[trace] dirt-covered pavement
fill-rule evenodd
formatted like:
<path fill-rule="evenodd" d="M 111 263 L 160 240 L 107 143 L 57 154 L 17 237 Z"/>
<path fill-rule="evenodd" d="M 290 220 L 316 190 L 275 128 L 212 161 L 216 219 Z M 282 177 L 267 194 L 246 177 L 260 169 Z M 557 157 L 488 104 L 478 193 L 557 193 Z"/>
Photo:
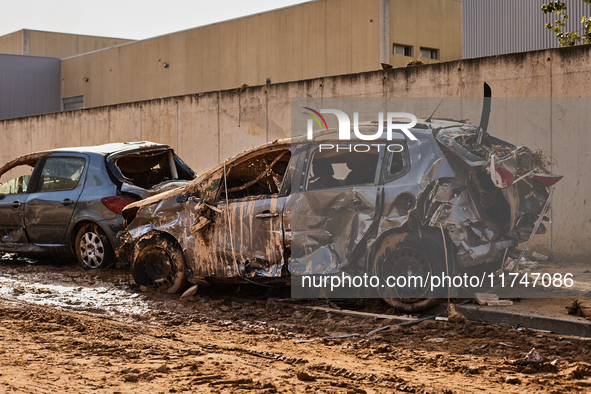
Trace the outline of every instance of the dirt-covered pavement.
<path fill-rule="evenodd" d="M 74 265 L 44 263 L 31 266 L 26 260 L 6 257 L 0 259 L 0 392 L 44 393 L 81 392 L 113 393 L 236 392 L 288 392 L 367 393 L 398 392 L 431 393 L 509 392 L 520 393 L 551 392 L 559 393 L 591 391 L 591 341 L 478 323 L 458 324 L 432 320 L 408 327 L 397 326 L 366 336 L 371 331 L 391 323 L 386 320 L 337 315 L 308 309 L 300 303 L 292 304 L 273 300 L 282 295 L 280 290 L 239 286 L 221 286 L 200 290 L 197 295 L 179 301 L 179 295 L 145 294 L 135 290 L 126 273 L 120 270 L 84 271 Z M 509 360 L 523 358 L 534 346 L 547 360 L 544 364 L 512 365 Z M 346 305 L 351 308 L 387 312 L 379 301 Z M 333 338 L 345 334 L 359 334 L 345 338 Z"/>

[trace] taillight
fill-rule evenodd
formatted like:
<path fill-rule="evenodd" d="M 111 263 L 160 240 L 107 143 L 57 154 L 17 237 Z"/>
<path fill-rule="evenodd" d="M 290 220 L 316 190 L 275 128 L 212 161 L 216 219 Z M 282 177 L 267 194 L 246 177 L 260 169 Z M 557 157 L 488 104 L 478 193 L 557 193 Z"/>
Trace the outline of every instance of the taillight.
<path fill-rule="evenodd" d="M 498 166 L 494 168 L 497 173 L 501 178 L 501 180 L 502 184 L 506 185 L 506 187 L 510 186 L 513 183 L 514 179 L 514 175 L 508 170 L 503 167 Z"/>
<path fill-rule="evenodd" d="M 563 175 L 543 174 L 536 174 L 532 177 L 546 187 L 549 187 L 553 185 L 563 178 Z"/>
<path fill-rule="evenodd" d="M 117 214 L 121 214 L 121 213 L 125 206 L 137 201 L 137 199 L 133 197 L 129 196 L 115 196 L 113 197 L 106 197 L 101 199 L 101 201 L 106 208 Z"/>

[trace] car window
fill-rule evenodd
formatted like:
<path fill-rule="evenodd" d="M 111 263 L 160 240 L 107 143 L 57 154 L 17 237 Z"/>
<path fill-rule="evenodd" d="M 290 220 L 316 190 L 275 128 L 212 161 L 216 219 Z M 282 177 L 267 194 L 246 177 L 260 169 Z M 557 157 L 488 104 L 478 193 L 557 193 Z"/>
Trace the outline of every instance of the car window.
<path fill-rule="evenodd" d="M 262 196 L 276 194 L 280 191 L 289 163 L 291 155 L 290 151 L 286 149 L 271 152 L 254 157 L 230 168 L 227 178 L 227 183 L 228 199 L 236 199 L 254 196 Z M 222 193 L 220 198 L 225 199 L 225 185 L 222 185 Z"/>
<path fill-rule="evenodd" d="M 339 149 L 334 149 L 322 150 L 319 148 L 313 151 L 312 156 L 305 183 L 307 190 L 315 190 L 346 186 L 350 186 L 374 183 L 379 154 L 377 149 L 371 150 L 367 152 L 356 152 L 348 145 L 338 145 Z"/>
<path fill-rule="evenodd" d="M 384 177 L 385 181 L 390 181 L 398 178 L 405 174 L 409 169 L 409 162 L 408 155 L 407 146 L 405 141 L 396 142 L 396 146 L 392 148 L 387 150 L 388 152 L 385 161 L 385 166 Z"/>
<path fill-rule="evenodd" d="M 31 175 L 34 169 L 34 165 L 22 165 L 15 167 L 0 176 L 0 195 L 6 195 L 26 193 Z"/>
<path fill-rule="evenodd" d="M 40 177 L 37 189 L 38 192 L 63 190 L 70 190 L 75 188 L 79 181 L 85 166 L 85 159 L 81 158 L 65 157 L 51 157 L 46 160 Z"/>

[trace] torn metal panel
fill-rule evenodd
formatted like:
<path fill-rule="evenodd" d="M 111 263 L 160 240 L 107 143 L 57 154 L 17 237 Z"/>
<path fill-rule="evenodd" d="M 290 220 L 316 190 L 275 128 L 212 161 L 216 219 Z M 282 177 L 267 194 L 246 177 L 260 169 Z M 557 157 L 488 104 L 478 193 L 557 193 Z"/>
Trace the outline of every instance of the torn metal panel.
<path fill-rule="evenodd" d="M 346 265 L 353 251 L 367 232 L 372 224 L 378 217 L 378 189 L 374 186 L 346 188 L 342 188 L 311 191 L 294 195 L 291 201 L 292 246 L 289 267 L 291 273 L 299 275 L 326 274 L 338 273 Z"/>

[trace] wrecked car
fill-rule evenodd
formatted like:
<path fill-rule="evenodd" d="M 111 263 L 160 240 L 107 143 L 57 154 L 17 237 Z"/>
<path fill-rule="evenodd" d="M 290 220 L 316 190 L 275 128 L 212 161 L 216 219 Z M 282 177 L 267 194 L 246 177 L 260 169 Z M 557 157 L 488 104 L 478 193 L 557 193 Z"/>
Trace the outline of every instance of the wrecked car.
<path fill-rule="evenodd" d="M 173 151 L 169 146 L 147 142 L 130 142 L 88 147 L 66 148 L 24 155 L 0 167 L 0 252 L 30 255 L 76 256 L 81 264 L 92 269 L 103 268 L 111 264 L 115 257 L 114 250 L 120 245 L 116 234 L 124 228 L 121 212 L 125 205 L 164 191 L 176 188 L 194 179 L 196 175 Z"/>
<path fill-rule="evenodd" d="M 543 154 L 497 139 L 487 133 L 488 113 L 483 112 L 481 124 L 477 126 L 457 121 L 431 118 L 420 120 L 411 130 L 417 141 L 408 141 L 402 133 L 394 133 L 391 140 L 387 140 L 386 125 L 373 122 L 359 124 L 359 131 L 373 136 L 383 129 L 381 149 L 356 150 L 353 142 L 339 140 L 337 131 L 327 130 L 311 141 L 294 139 L 273 142 L 251 150 L 226 161 L 181 188 L 128 205 L 123 211 L 126 227 L 118 254 L 130 261 L 133 276 L 138 285 L 178 292 L 189 284 L 203 284 L 218 281 L 289 281 L 308 275 L 360 275 L 367 273 L 384 277 L 388 275 L 433 275 L 438 272 L 450 273 L 484 265 L 499 265 L 507 252 L 516 252 L 518 245 L 529 238 L 536 227 L 539 234 L 546 230 L 537 221 L 548 198 L 550 187 L 562 177 L 551 174 Z M 437 303 L 439 295 L 422 286 L 402 288 L 382 297 L 394 307 L 406 312 L 423 310 Z"/>

